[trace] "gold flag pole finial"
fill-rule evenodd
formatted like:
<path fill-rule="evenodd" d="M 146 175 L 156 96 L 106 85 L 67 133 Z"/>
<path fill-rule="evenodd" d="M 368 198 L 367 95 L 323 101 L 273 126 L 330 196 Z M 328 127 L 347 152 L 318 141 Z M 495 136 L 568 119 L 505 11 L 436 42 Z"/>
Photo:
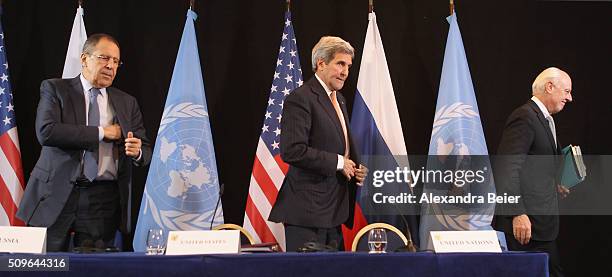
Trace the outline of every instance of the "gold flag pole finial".
<path fill-rule="evenodd" d="M 369 0 L 368 12 L 371 13 L 373 12 L 373 0 Z"/>
<path fill-rule="evenodd" d="M 290 11 L 290 3 L 291 1 L 290 0 L 286 0 L 286 5 L 287 11 Z"/>
<path fill-rule="evenodd" d="M 193 12 L 194 8 L 195 3 L 194 2 L 196 1 L 192 0 L 191 0 L 189 1 L 190 5 L 190 10 L 192 10 Z"/>
<path fill-rule="evenodd" d="M 454 0 L 449 0 L 450 15 L 453 15 L 454 11 Z"/>
<path fill-rule="evenodd" d="M 83 3 L 83 0 L 78 0 L 78 3 L 79 7 L 82 7 Z"/>

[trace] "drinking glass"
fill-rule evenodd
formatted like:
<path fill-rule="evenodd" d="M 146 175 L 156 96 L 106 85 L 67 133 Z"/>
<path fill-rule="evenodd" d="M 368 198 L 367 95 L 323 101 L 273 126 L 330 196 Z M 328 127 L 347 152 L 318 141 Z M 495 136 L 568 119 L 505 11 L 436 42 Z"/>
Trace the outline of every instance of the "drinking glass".
<path fill-rule="evenodd" d="M 381 228 L 375 228 L 371 230 L 370 229 L 368 236 L 368 245 L 370 250 L 369 253 L 386 253 L 387 241 L 387 237 L 385 229 Z"/>
<path fill-rule="evenodd" d="M 163 230 L 161 229 L 153 228 L 155 229 L 149 229 L 146 244 L 147 245 L 146 250 L 146 254 L 149 255 L 162 255 L 164 252 L 166 246 L 164 234 Z"/>

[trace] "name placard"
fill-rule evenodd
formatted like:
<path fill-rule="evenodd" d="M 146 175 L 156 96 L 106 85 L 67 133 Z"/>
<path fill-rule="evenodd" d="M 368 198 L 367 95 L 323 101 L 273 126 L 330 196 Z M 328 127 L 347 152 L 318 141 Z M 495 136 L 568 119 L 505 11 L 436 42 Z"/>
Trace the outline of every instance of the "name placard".
<path fill-rule="evenodd" d="M 501 250 L 496 231 L 492 230 L 488 230 L 486 231 L 430 231 L 433 244 L 435 253 L 462 252 L 501 252 Z"/>
<path fill-rule="evenodd" d="M 236 254 L 240 252 L 240 231 L 236 230 L 216 230 L 212 231 L 170 231 L 168 235 L 168 241 L 166 251 L 166 255 L 179 255 L 202 254 Z"/>
<path fill-rule="evenodd" d="M 0 226 L 0 252 L 19 253 L 46 254 L 46 228 L 40 227 L 18 227 Z"/>

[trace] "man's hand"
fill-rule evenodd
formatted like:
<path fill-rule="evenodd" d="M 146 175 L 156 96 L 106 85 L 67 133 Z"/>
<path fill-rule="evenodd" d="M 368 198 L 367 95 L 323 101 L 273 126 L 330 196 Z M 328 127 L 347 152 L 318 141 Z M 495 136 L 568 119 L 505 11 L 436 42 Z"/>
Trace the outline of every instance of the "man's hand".
<path fill-rule="evenodd" d="M 528 244 L 531 238 L 531 222 L 526 214 L 522 214 L 514 217 L 512 221 L 513 228 L 513 232 L 514 236 L 520 244 L 524 245 Z"/>
<path fill-rule="evenodd" d="M 355 177 L 355 168 L 356 164 L 351 160 L 349 158 L 345 156 L 344 159 L 344 166 L 342 172 L 342 173 L 349 181 L 354 175 Z"/>
<path fill-rule="evenodd" d="M 570 194 L 570 190 L 567 188 L 561 185 L 557 185 L 557 190 L 559 194 L 561 199 L 564 199 Z"/>
<path fill-rule="evenodd" d="M 357 185 L 362 186 L 363 186 L 363 183 L 366 177 L 368 172 L 368 168 L 361 164 L 355 170 L 355 177 L 357 181 Z"/>
<path fill-rule="evenodd" d="M 125 140 L 125 153 L 126 155 L 134 158 L 138 158 L 142 144 L 142 143 L 141 139 L 133 137 L 133 132 L 128 132 L 128 136 Z"/>
<path fill-rule="evenodd" d="M 121 130 L 119 125 L 118 124 L 114 124 L 103 128 L 104 132 L 104 138 L 102 138 L 106 141 L 112 141 L 119 140 L 121 136 Z"/>

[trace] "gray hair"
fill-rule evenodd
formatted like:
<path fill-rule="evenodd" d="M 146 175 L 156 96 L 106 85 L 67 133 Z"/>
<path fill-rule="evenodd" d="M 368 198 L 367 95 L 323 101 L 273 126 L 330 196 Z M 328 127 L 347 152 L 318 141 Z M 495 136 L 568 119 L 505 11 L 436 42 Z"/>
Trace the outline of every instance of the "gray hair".
<path fill-rule="evenodd" d="M 549 67 L 541 72 L 536 78 L 532 85 L 532 95 L 540 94 L 545 92 L 545 87 L 548 82 L 556 83 L 558 79 L 562 77 L 566 73 L 558 68 L 554 67 Z"/>
<path fill-rule="evenodd" d="M 119 44 L 117 40 L 113 37 L 110 35 L 102 33 L 98 33 L 89 36 L 83 46 L 82 53 L 88 54 L 92 54 L 95 50 L 96 45 L 98 44 L 101 39 L 105 39 L 113 43 L 119 48 Z"/>
<path fill-rule="evenodd" d="M 350 57 L 354 59 L 354 49 L 349 43 L 342 39 L 338 37 L 330 36 L 323 36 L 319 41 L 312 49 L 312 68 L 314 72 L 316 72 L 317 66 L 317 61 L 322 59 L 325 63 L 329 63 L 334 57 L 336 53 L 344 53 L 352 56 Z"/>

